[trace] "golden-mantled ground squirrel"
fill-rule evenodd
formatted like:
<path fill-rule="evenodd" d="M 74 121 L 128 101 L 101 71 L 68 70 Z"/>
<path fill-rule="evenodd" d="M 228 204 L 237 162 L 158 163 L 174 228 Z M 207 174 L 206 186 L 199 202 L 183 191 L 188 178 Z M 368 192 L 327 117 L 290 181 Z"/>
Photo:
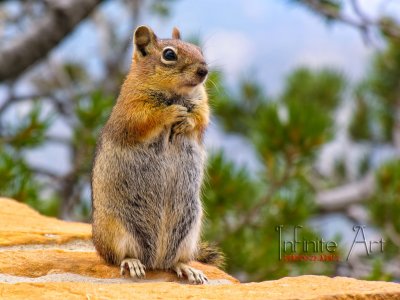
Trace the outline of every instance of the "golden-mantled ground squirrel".
<path fill-rule="evenodd" d="M 218 265 L 222 261 L 222 257 L 218 251 L 199 241 L 203 214 L 200 195 L 205 159 L 205 151 L 203 145 L 203 135 L 209 121 L 209 106 L 204 84 L 208 71 L 207 66 L 200 48 L 194 45 L 181 41 L 178 29 L 174 28 L 171 39 L 158 39 L 152 30 L 146 26 L 139 26 L 134 33 L 134 52 L 130 71 L 123 85 L 118 99 L 98 141 L 92 177 L 93 227 L 93 240 L 98 253 L 109 263 L 121 266 L 122 276 L 128 271 L 131 277 L 144 277 L 146 268 L 155 269 L 174 270 L 179 277 L 186 276 L 191 283 L 204 283 L 207 279 L 203 273 L 187 265 L 188 261 L 195 260 Z"/>

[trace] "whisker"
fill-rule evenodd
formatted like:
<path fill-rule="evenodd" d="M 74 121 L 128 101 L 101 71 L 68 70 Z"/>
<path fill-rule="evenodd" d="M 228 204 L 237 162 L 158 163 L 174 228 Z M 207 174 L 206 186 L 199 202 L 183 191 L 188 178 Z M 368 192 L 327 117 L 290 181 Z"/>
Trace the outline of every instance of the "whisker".
<path fill-rule="evenodd" d="M 219 92 L 219 88 L 215 82 L 213 80 L 209 79 L 208 81 L 212 84 L 217 91 L 218 92 Z"/>

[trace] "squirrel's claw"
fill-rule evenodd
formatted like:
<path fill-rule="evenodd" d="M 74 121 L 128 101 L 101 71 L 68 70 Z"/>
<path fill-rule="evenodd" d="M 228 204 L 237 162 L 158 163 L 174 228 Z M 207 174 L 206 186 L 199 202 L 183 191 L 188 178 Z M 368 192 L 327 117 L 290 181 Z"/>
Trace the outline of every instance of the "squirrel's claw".
<path fill-rule="evenodd" d="M 133 278 L 141 278 L 145 277 L 145 266 L 137 259 L 126 259 L 121 262 L 120 268 L 120 272 L 123 277 L 127 271 L 125 270 L 129 270 L 130 276 Z"/>
<path fill-rule="evenodd" d="M 192 131 L 194 129 L 195 125 L 194 121 L 190 118 L 186 118 L 186 119 L 179 122 L 174 125 L 173 126 L 173 133 L 178 135 L 184 133 Z"/>
<path fill-rule="evenodd" d="M 177 263 L 173 268 L 173 270 L 177 273 L 178 277 L 178 278 L 182 278 L 183 273 L 188 279 L 189 283 L 196 284 L 205 284 L 208 280 L 206 276 L 204 275 L 202 271 L 193 268 L 188 266 L 187 264 L 181 263 Z"/>

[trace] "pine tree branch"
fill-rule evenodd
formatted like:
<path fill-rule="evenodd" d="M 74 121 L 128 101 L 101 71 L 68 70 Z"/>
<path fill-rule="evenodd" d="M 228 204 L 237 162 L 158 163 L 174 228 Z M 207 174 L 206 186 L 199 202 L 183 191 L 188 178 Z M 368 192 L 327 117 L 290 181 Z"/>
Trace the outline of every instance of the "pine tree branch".
<path fill-rule="evenodd" d="M 398 87 L 397 90 L 397 99 L 394 108 L 394 113 L 393 111 L 394 117 L 394 123 L 392 129 L 392 138 L 393 144 L 396 150 L 396 151 L 400 152 L 400 87 Z"/>
<path fill-rule="evenodd" d="M 396 245 L 396 247 L 400 248 L 400 235 L 396 230 L 394 226 L 391 222 L 386 222 L 384 226 L 384 231 L 388 236 L 392 242 Z"/>
<path fill-rule="evenodd" d="M 62 145 L 67 146 L 69 146 L 71 142 L 71 140 L 69 138 L 63 137 L 52 135 L 48 135 L 44 137 L 47 143 L 48 142 Z"/>
<path fill-rule="evenodd" d="M 323 211 L 342 211 L 347 209 L 350 205 L 362 202 L 364 201 L 374 193 L 376 189 L 375 175 L 372 171 L 359 181 L 328 190 L 319 192 L 316 197 L 316 203 L 319 209 Z"/>
<path fill-rule="evenodd" d="M 357 0 L 349 0 L 353 11 L 358 18 L 358 19 L 349 16 L 344 14 L 339 11 L 332 9 L 328 6 L 322 4 L 320 0 L 300 0 L 299 2 L 307 7 L 314 12 L 323 16 L 330 19 L 336 20 L 343 23 L 353 27 L 359 30 L 365 42 L 370 43 L 372 42 L 369 35 L 371 29 L 375 27 L 388 36 L 395 39 L 400 40 L 400 31 L 399 27 L 393 26 L 381 21 L 380 19 L 374 20 L 366 16 L 362 11 L 359 5 Z"/>
<path fill-rule="evenodd" d="M 42 167 L 35 167 L 31 166 L 30 168 L 32 172 L 36 174 L 37 175 L 45 176 L 52 179 L 56 181 L 60 181 L 61 180 L 61 176 L 49 170 L 41 168 Z"/>
<path fill-rule="evenodd" d="M 47 94 L 29 94 L 31 95 L 26 95 L 14 96 L 14 95 L 9 98 L 3 103 L 0 106 L 0 115 L 1 115 L 12 105 L 16 103 L 26 101 L 30 101 L 34 99 L 37 99 L 49 97 L 49 95 Z"/>
<path fill-rule="evenodd" d="M 0 49 L 0 82 L 16 78 L 28 68 L 43 58 L 55 47 L 83 20 L 94 10 L 101 0 L 51 0 L 50 3 L 50 8 L 47 14 L 35 24 L 31 26 L 30 30 L 20 36 Z"/>
<path fill-rule="evenodd" d="M 338 20 L 342 22 L 362 30 L 366 30 L 365 29 L 366 24 L 364 23 L 351 18 L 345 15 L 340 13 L 340 11 L 331 8 L 321 4 L 322 3 L 318 0 L 304 0 L 300 1 L 302 3 L 306 6 L 313 11 L 322 15 L 328 18 Z"/>
<path fill-rule="evenodd" d="M 257 226 L 257 217 L 259 213 L 260 209 L 269 203 L 272 198 L 278 190 L 284 186 L 292 175 L 292 162 L 288 157 L 288 164 L 286 169 L 284 173 L 280 179 L 272 183 L 266 195 L 263 196 L 256 204 L 243 214 L 241 219 L 234 226 L 234 227 L 229 229 L 229 234 L 233 234 L 239 231 L 241 228 L 251 226 Z"/>

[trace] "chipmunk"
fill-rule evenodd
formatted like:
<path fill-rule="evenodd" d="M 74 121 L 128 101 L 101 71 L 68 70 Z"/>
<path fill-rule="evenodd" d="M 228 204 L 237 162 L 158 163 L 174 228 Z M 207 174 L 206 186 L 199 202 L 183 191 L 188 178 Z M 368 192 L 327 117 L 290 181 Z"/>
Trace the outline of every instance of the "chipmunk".
<path fill-rule="evenodd" d="M 173 28 L 172 39 L 158 39 L 150 27 L 140 25 L 134 32 L 134 51 L 130 70 L 123 84 L 117 101 L 98 141 L 92 173 L 93 241 L 98 252 L 108 263 L 120 266 L 121 274 L 129 273 L 131 277 L 138 278 L 145 276 L 145 269 L 174 270 L 180 278 L 186 276 L 191 283 L 203 283 L 208 280 L 203 273 L 186 264 L 192 260 L 219 265 L 223 258 L 217 250 L 199 241 L 203 214 L 200 192 L 206 155 L 203 145 L 204 133 L 209 121 L 209 110 L 208 99 L 204 85 L 209 70 L 200 47 L 181 41 L 179 29 Z"/>

